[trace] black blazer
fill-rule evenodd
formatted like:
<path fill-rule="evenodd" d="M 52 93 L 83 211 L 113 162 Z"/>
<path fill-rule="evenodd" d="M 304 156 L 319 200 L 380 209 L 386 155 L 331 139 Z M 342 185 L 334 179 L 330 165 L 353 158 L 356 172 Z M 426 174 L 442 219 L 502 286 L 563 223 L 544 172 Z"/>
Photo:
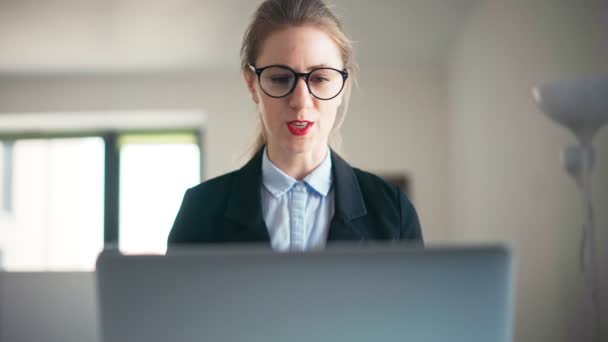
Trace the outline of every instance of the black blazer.
<path fill-rule="evenodd" d="M 186 191 L 184 198 L 168 238 L 169 245 L 178 244 L 237 242 L 271 242 L 263 217 L 260 191 L 262 184 L 262 149 L 244 166 L 240 169 L 202 183 Z M 402 191 L 374 175 L 350 166 L 334 152 L 331 152 L 335 206 L 334 216 L 331 220 L 328 235 L 328 242 L 342 240 L 409 240 L 422 242 L 421 229 L 416 211 Z"/>

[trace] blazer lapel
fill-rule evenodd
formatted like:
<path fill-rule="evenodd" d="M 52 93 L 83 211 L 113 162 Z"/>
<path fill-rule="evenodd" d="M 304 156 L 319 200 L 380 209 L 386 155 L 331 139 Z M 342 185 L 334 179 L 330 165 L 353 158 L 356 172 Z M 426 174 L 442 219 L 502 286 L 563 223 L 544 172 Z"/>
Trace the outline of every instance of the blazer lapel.
<path fill-rule="evenodd" d="M 263 149 L 261 149 L 250 161 L 237 172 L 236 179 L 232 187 L 224 216 L 232 225 L 229 224 L 225 227 L 231 227 L 232 233 L 235 240 L 245 242 L 270 242 L 268 231 L 263 219 L 260 194 L 260 190 L 262 179 L 261 171 L 262 155 Z M 237 226 L 234 227 L 235 222 Z"/>
<path fill-rule="evenodd" d="M 332 150 L 331 151 L 334 193 L 335 207 L 334 217 L 331 221 L 328 236 L 328 241 L 345 240 L 365 240 L 368 236 L 365 225 L 359 224 L 356 220 L 368 214 L 358 180 L 353 169 L 340 157 Z"/>

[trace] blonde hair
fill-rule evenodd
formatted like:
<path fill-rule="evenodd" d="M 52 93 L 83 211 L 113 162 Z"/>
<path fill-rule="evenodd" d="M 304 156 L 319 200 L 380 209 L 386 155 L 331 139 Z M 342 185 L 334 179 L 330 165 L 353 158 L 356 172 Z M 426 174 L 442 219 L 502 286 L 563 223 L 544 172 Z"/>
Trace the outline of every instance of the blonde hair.
<path fill-rule="evenodd" d="M 241 50 L 241 68 L 243 72 L 251 72 L 247 64 L 254 65 L 264 41 L 271 33 L 289 26 L 299 26 L 312 24 L 326 32 L 336 44 L 340 52 L 344 67 L 350 74 L 349 79 L 354 80 L 353 70 L 355 66 L 352 54 L 352 43 L 347 37 L 339 20 L 321 0 L 266 0 L 258 8 L 244 35 Z M 352 80 L 345 85 L 341 107 L 329 137 L 329 144 L 334 150 L 341 152 L 342 139 L 340 133 L 340 128 L 346 116 L 350 97 Z M 256 153 L 267 141 L 266 133 L 260 117 L 258 116 L 255 140 L 250 150 L 251 154 Z"/>

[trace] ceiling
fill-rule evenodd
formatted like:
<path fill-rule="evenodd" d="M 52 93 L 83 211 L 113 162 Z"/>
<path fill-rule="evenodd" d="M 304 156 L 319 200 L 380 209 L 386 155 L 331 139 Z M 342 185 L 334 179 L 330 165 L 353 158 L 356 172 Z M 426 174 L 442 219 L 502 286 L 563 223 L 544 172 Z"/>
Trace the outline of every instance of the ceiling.
<path fill-rule="evenodd" d="M 213 1 L 205 0 L 0 0 L 0 72 L 9 73 L 52 71 L 175 70 L 193 68 L 212 69 L 237 68 L 239 63 L 239 48 L 243 32 L 251 15 L 260 1 L 232 0 Z M 332 0 L 333 10 L 343 19 L 347 31 L 355 43 L 356 58 L 360 64 L 442 63 L 451 45 L 477 0 Z"/>

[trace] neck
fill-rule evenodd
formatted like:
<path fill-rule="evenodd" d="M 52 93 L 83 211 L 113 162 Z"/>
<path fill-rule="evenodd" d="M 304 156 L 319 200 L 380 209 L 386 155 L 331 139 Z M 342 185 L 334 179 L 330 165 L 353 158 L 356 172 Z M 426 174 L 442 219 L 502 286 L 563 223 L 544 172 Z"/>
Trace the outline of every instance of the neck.
<path fill-rule="evenodd" d="M 323 162 L 327 154 L 328 150 L 325 145 L 321 148 L 308 152 L 300 153 L 291 153 L 287 151 L 267 145 L 268 157 L 273 164 L 286 174 L 298 180 L 302 180 Z"/>

